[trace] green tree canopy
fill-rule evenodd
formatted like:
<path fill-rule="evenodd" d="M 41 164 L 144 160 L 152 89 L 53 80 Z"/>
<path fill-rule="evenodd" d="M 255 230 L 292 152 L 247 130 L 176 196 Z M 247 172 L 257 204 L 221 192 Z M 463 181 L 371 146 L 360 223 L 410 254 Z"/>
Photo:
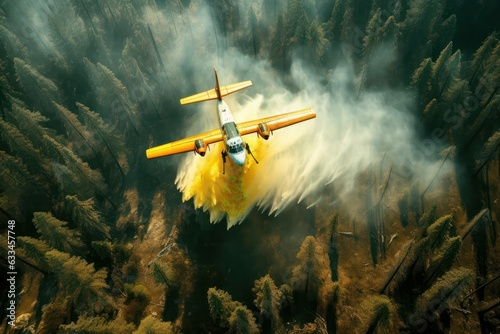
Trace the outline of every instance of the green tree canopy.
<path fill-rule="evenodd" d="M 76 196 L 68 195 L 65 198 L 66 207 L 71 216 L 72 220 L 77 224 L 82 232 L 91 237 L 91 239 L 96 240 L 110 239 L 109 230 L 109 226 L 106 225 L 101 213 L 96 207 L 93 198 L 81 201 Z"/>
<path fill-rule="evenodd" d="M 50 212 L 35 212 L 34 215 L 33 222 L 37 230 L 40 234 L 40 238 L 46 242 L 50 246 L 61 251 L 76 254 L 80 252 L 84 246 L 80 239 L 80 234 L 76 231 L 70 229 L 66 226 L 67 222 L 62 221 L 53 216 Z"/>
<path fill-rule="evenodd" d="M 111 301 L 105 290 L 109 288 L 106 282 L 107 273 L 105 269 L 95 271 L 93 264 L 89 264 L 83 259 L 77 256 L 72 256 L 66 253 L 56 250 L 52 250 L 46 253 L 46 259 L 52 272 L 56 277 L 59 284 L 59 288 L 63 295 L 69 297 L 72 304 L 80 308 L 98 310 L 103 306 L 112 305 Z"/>

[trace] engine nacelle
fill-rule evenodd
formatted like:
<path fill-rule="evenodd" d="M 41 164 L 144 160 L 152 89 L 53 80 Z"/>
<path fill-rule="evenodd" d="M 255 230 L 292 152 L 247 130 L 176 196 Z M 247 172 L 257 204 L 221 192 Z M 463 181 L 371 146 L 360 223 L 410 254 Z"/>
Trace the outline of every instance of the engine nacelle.
<path fill-rule="evenodd" d="M 265 123 L 259 123 L 258 125 L 257 132 L 259 136 L 266 140 L 268 140 L 268 139 L 270 135 L 270 131 L 268 125 Z"/>
<path fill-rule="evenodd" d="M 199 154 L 201 156 L 205 156 L 206 151 L 207 147 L 207 146 L 203 139 L 199 139 L 195 141 L 195 152 Z"/>

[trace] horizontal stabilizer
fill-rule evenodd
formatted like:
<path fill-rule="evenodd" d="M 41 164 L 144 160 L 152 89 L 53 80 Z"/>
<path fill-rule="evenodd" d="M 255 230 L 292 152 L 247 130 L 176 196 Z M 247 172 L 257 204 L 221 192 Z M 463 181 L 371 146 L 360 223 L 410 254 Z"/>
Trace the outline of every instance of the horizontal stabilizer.
<path fill-rule="evenodd" d="M 218 97 L 216 89 L 212 89 L 194 95 L 183 98 L 179 101 L 182 105 L 200 102 L 205 101 L 218 99 Z M 221 97 L 225 96 L 246 88 L 252 86 L 252 82 L 250 81 L 241 82 L 232 84 L 220 87 L 220 93 Z"/>

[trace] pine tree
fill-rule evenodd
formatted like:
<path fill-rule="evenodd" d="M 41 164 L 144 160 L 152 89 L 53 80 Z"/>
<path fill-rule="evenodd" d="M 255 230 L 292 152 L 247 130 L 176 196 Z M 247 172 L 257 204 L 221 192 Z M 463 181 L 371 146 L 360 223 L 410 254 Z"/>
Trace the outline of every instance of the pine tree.
<path fill-rule="evenodd" d="M 52 110 L 51 100 L 60 103 L 64 103 L 63 95 L 54 82 L 41 74 L 23 60 L 18 58 L 14 58 L 14 67 L 17 75 L 17 79 L 20 83 L 26 93 L 31 99 L 36 108 L 41 111 L 50 113 Z"/>
<path fill-rule="evenodd" d="M 454 80 L 452 84 L 444 92 L 442 96 L 443 101 L 445 102 L 445 106 L 447 106 L 450 108 L 456 103 L 461 103 L 468 96 L 470 96 L 469 85 L 468 80 Z"/>
<path fill-rule="evenodd" d="M 41 240 L 45 241 L 49 246 L 61 251 L 76 254 L 80 252 L 84 245 L 79 239 L 80 235 L 79 233 L 66 227 L 67 223 L 56 218 L 50 213 L 40 212 L 35 212 L 34 215 L 33 222 L 38 232 L 41 236 Z"/>
<path fill-rule="evenodd" d="M 459 298 L 461 293 L 467 289 L 472 285 L 474 276 L 472 272 L 468 269 L 462 268 L 458 268 L 449 271 L 418 298 L 417 303 L 418 309 L 426 312 L 431 309 L 439 314 L 443 312 L 445 309 L 449 308 L 451 304 Z"/>
<path fill-rule="evenodd" d="M 254 301 L 255 304 L 260 311 L 263 316 L 271 319 L 272 329 L 274 331 L 276 331 L 276 327 L 280 320 L 279 315 L 279 311 L 281 307 L 280 302 L 282 298 L 282 293 L 276 286 L 272 278 L 268 275 L 267 275 L 257 280 L 255 280 L 254 284 L 253 291 L 256 295 L 256 299 Z"/>
<path fill-rule="evenodd" d="M 11 59 L 16 57 L 22 59 L 30 59 L 30 53 L 28 49 L 19 39 L 16 35 L 2 25 L 0 25 L 0 39 L 8 54 Z"/>
<path fill-rule="evenodd" d="M 137 134 L 143 129 L 142 123 L 137 116 L 137 112 L 135 106 L 131 101 L 128 93 L 125 87 L 112 71 L 100 63 L 97 63 L 97 67 L 100 72 L 101 85 L 101 92 L 98 97 L 102 106 L 107 106 L 111 100 L 112 113 L 119 118 L 126 116 Z"/>
<path fill-rule="evenodd" d="M 26 236 L 19 236 L 17 239 L 19 245 L 23 250 L 26 256 L 34 261 L 34 262 L 38 267 L 46 269 L 48 266 L 45 255 L 51 248 L 44 241 L 30 237 Z"/>
<path fill-rule="evenodd" d="M 354 44 L 357 42 L 353 37 L 356 33 L 356 27 L 354 21 L 354 6 L 352 0 L 347 0 L 346 8 L 342 18 L 341 25 L 341 30 L 340 34 L 341 40 L 347 43 Z M 358 51 L 361 51 L 361 44 Z M 354 48 L 358 47 L 357 45 L 354 45 Z"/>
<path fill-rule="evenodd" d="M 394 313 L 393 307 L 391 301 L 385 295 L 379 295 L 375 296 L 368 297 L 363 306 L 363 307 L 369 315 L 368 321 L 368 327 L 366 331 L 367 334 L 375 333 L 378 328 L 380 332 L 383 331 L 390 331 L 391 319 Z"/>
<path fill-rule="evenodd" d="M 170 322 L 164 322 L 151 315 L 149 315 L 142 320 L 138 328 L 131 334 L 151 334 L 155 333 L 170 334 L 174 334 L 172 326 Z"/>
<path fill-rule="evenodd" d="M 479 157 L 477 160 L 473 174 L 476 175 L 494 156 L 494 155 L 498 150 L 500 146 L 500 131 L 497 131 L 492 135 L 484 145 L 481 151 L 478 153 Z"/>
<path fill-rule="evenodd" d="M 280 14 L 276 23 L 273 33 L 271 34 L 270 41 L 271 48 L 270 53 L 270 59 L 273 66 L 281 70 L 286 71 L 289 66 L 288 55 L 288 42 L 285 34 L 286 30 L 284 14 Z"/>
<path fill-rule="evenodd" d="M 444 91 L 451 85 L 452 85 L 459 80 L 461 69 L 461 53 L 458 49 L 450 58 L 447 67 L 447 73 L 446 77 L 444 81 L 441 85 L 441 89 L 439 93 L 438 98 L 442 96 Z M 438 84 L 435 86 L 439 86 L 439 82 Z"/>
<path fill-rule="evenodd" d="M 232 313 L 229 319 L 229 324 L 232 331 L 239 334 L 257 334 L 260 332 L 255 322 L 255 319 L 252 314 L 250 310 L 244 306 L 237 306 Z"/>
<path fill-rule="evenodd" d="M 54 139 L 44 134 L 44 143 L 46 146 L 46 152 L 57 162 L 64 164 L 76 176 L 77 186 L 82 188 L 78 191 L 74 191 L 73 193 L 77 193 L 85 197 L 91 197 L 96 191 L 101 193 L 103 195 L 107 188 L 107 186 L 100 172 L 89 167 L 88 163 L 84 162 L 69 149 Z"/>
<path fill-rule="evenodd" d="M 432 71 L 432 79 L 433 97 L 439 97 L 442 91 L 444 85 L 449 74 L 449 67 L 450 59 L 452 55 L 452 50 L 453 42 L 449 42 L 448 44 L 441 52 L 435 63 L 433 64 Z"/>
<path fill-rule="evenodd" d="M 82 113 L 85 120 L 85 124 L 90 132 L 96 133 L 104 145 L 102 145 L 104 157 L 110 156 L 118 168 L 122 176 L 122 180 L 124 180 L 128 168 L 127 155 L 127 151 L 124 145 L 124 140 L 122 134 L 116 132 L 102 119 L 100 115 L 94 112 L 84 105 L 77 102 L 76 104 L 81 114 Z"/>
<path fill-rule="evenodd" d="M 256 11 L 256 6 L 257 5 L 254 4 L 250 5 L 248 10 L 247 17 L 248 30 L 251 36 L 250 39 L 252 43 L 252 45 L 254 56 L 257 56 L 258 53 L 260 48 L 260 44 L 258 30 L 258 21 Z"/>
<path fill-rule="evenodd" d="M 49 171 L 45 160 L 38 149 L 33 146 L 32 142 L 21 133 L 19 129 L 0 118 L 0 134 L 5 143 L 9 146 L 10 151 L 22 160 L 33 174 L 40 173 L 48 177 Z"/>
<path fill-rule="evenodd" d="M 154 110 L 158 119 L 162 119 L 158 112 L 157 102 L 152 98 L 157 94 L 155 94 L 148 78 L 140 68 L 136 60 L 132 58 L 125 57 L 124 59 L 120 59 L 119 64 L 120 62 L 119 69 L 124 75 L 125 81 L 127 84 L 127 88 L 132 101 L 138 104 L 141 110 L 142 115 L 145 111 Z"/>
<path fill-rule="evenodd" d="M 123 318 L 119 317 L 113 320 L 108 320 L 100 316 L 92 317 L 88 315 L 81 315 L 76 323 L 72 322 L 71 324 L 61 326 L 65 333 L 81 333 L 104 334 L 127 333 L 132 333 L 135 328 L 134 324 L 127 323 Z"/>
<path fill-rule="evenodd" d="M 52 250 L 46 253 L 46 259 L 52 272 L 56 277 L 58 281 L 60 290 L 62 294 L 70 298 L 71 304 L 83 308 L 98 310 L 102 307 L 112 305 L 112 303 L 105 290 L 109 288 L 106 282 L 107 273 L 105 269 L 95 271 L 93 264 L 88 264 L 84 259 L 56 250 Z"/>
<path fill-rule="evenodd" d="M 464 144 L 462 145 L 463 149 L 468 148 L 481 132 L 484 126 L 488 124 L 486 121 L 493 115 L 500 105 L 500 97 L 498 94 L 492 102 L 487 105 L 486 107 L 481 110 L 475 119 L 474 122 L 467 131 L 465 136 Z"/>
<path fill-rule="evenodd" d="M 380 38 L 380 27 L 382 26 L 381 17 L 381 10 L 379 7 L 374 13 L 368 23 L 366 27 L 366 33 L 363 39 L 363 55 L 365 59 L 366 64 L 369 58 L 372 52 L 379 42 Z"/>
<path fill-rule="evenodd" d="M 84 23 L 77 14 L 74 4 L 70 2 L 57 3 L 57 15 L 51 15 L 48 24 L 50 37 L 53 42 L 56 49 L 61 52 L 61 57 L 64 57 L 68 64 L 72 63 L 76 59 L 81 59 L 80 55 L 84 53 L 89 44 L 88 30 L 85 28 Z"/>
<path fill-rule="evenodd" d="M 453 216 L 451 215 L 445 215 L 440 218 L 427 228 L 425 233 L 429 240 L 429 244 L 431 250 L 441 246 L 445 240 L 447 240 L 452 226 Z"/>
<path fill-rule="evenodd" d="M 96 209 L 93 198 L 81 201 L 76 196 L 68 195 L 65 198 L 66 207 L 71 216 L 72 220 L 78 225 L 79 229 L 93 240 L 97 240 L 110 239 L 109 228 L 105 223 L 101 213 Z"/>
<path fill-rule="evenodd" d="M 304 240 L 297 254 L 297 258 L 298 262 L 297 266 L 293 268 L 291 281 L 293 289 L 296 291 L 302 291 L 306 293 L 310 300 L 314 300 L 318 298 L 318 292 L 323 282 L 327 280 L 329 276 L 324 274 L 329 273 L 329 267 L 325 259 L 325 255 L 321 247 L 313 236 L 307 236 Z"/>
<path fill-rule="evenodd" d="M 494 32 L 487 37 L 473 55 L 470 63 L 468 67 L 468 71 L 470 76 L 469 82 L 474 88 L 476 85 L 476 80 L 480 75 L 483 71 L 485 61 L 489 58 L 495 45 L 498 45 L 498 40 Z"/>
<path fill-rule="evenodd" d="M 11 201 L 15 202 L 15 199 L 20 200 L 27 195 L 35 195 L 43 192 L 48 198 L 50 195 L 44 184 L 39 184 L 34 176 L 29 172 L 25 164 L 20 160 L 10 155 L 3 151 L 0 151 L 0 176 L 2 188 L 9 189 L 9 197 Z"/>
<path fill-rule="evenodd" d="M 131 125 L 136 134 L 139 135 L 139 123 L 136 114 L 135 107 L 131 101 L 127 90 L 120 80 L 116 77 L 114 73 L 105 66 L 99 63 L 95 65 L 86 58 L 84 58 L 83 63 L 88 76 L 96 94 L 97 101 L 103 110 L 110 110 L 110 116 L 118 120 L 119 126 Z"/>
<path fill-rule="evenodd" d="M 307 42 L 309 38 L 308 34 L 309 20 L 306 13 L 304 0 L 292 0 L 289 4 L 286 11 L 286 19 L 285 23 L 286 27 L 285 31 L 287 42 L 291 45 L 295 45 L 301 47 L 306 46 Z"/>
<path fill-rule="evenodd" d="M 439 121 L 440 117 L 439 110 L 440 110 L 439 105 L 437 101 L 437 99 L 433 98 L 425 107 L 423 111 L 423 114 L 424 120 L 428 128 L 435 128 L 440 125 Z"/>
<path fill-rule="evenodd" d="M 425 58 L 419 66 L 414 72 L 411 78 L 411 85 L 416 88 L 418 93 L 421 106 L 425 106 L 427 104 L 430 97 L 430 93 L 432 90 L 432 75 L 433 63 L 431 58 Z"/>
<path fill-rule="evenodd" d="M 416 65 L 422 58 L 431 56 L 431 33 L 435 31 L 435 27 L 443 12 L 443 0 L 436 1 L 434 0 L 418 0 L 409 2 L 409 7 L 405 19 L 401 25 L 402 40 L 404 41 L 403 52 L 403 63 L 409 61 L 410 66 Z M 418 51 L 414 46 L 419 46 Z"/>
<path fill-rule="evenodd" d="M 40 114 L 40 112 L 36 111 L 30 112 L 25 106 L 20 104 L 20 101 L 13 101 L 11 110 L 6 109 L 6 116 L 11 122 L 16 124 L 20 131 L 33 143 L 40 143 L 43 139 L 43 135 L 49 135 L 53 137 L 57 137 L 55 131 L 46 127 L 41 124 L 46 123 L 50 120 L 48 118 Z"/>
<path fill-rule="evenodd" d="M 213 320 L 219 323 L 223 327 L 229 327 L 229 319 L 235 309 L 243 305 L 237 301 L 233 301 L 232 297 L 226 291 L 212 287 L 208 289 L 207 295 L 210 314 Z"/>
<path fill-rule="evenodd" d="M 434 35 L 435 35 L 434 49 L 441 50 L 448 44 L 449 41 L 453 41 L 455 33 L 457 21 L 456 15 L 452 14 L 436 27 Z"/>
<path fill-rule="evenodd" d="M 445 241 L 443 245 L 439 250 L 438 254 L 431 259 L 427 270 L 425 276 L 426 276 L 425 283 L 427 286 L 431 285 L 434 281 L 444 275 L 448 271 L 450 270 L 459 251 L 461 246 L 461 237 L 454 237 Z"/>
<path fill-rule="evenodd" d="M 93 154 L 90 156 L 96 156 L 96 151 L 94 147 L 97 146 L 95 142 L 93 142 L 90 134 L 86 128 L 84 127 L 75 114 L 63 106 L 53 101 L 54 108 L 58 113 L 60 119 L 65 127 L 68 138 L 72 146 L 76 149 L 76 153 L 82 156 L 89 155 L 89 150 Z"/>
<path fill-rule="evenodd" d="M 312 54 L 314 62 L 319 65 L 322 61 L 328 44 L 328 41 L 326 37 L 322 26 L 318 22 L 317 20 L 313 20 L 309 27 L 308 36 L 308 48 Z"/>
<path fill-rule="evenodd" d="M 351 0 L 339 0 L 335 2 L 333 7 L 331 17 L 328 22 L 327 27 L 328 25 L 328 34 L 332 37 L 328 39 L 334 43 L 337 43 L 341 41 L 342 33 L 341 34 L 342 28 L 342 23 L 344 15 L 347 9 L 351 7 Z"/>

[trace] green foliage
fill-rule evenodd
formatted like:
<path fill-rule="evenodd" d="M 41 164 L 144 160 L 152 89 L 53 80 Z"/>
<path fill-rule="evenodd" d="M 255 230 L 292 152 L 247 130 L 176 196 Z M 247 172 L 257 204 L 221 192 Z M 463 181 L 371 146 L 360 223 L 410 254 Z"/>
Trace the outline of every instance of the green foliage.
<path fill-rule="evenodd" d="M 74 143 L 74 150 L 83 157 L 82 152 L 85 156 L 89 150 L 93 152 L 93 156 L 96 153 L 94 147 L 96 145 L 93 141 L 91 135 L 83 125 L 75 114 L 65 107 L 53 101 L 54 108 L 57 112 L 58 116 L 65 128 L 67 136 L 70 141 L 70 143 Z"/>
<path fill-rule="evenodd" d="M 468 69 L 471 84 L 475 84 L 475 79 L 479 77 L 485 67 L 485 63 L 490 56 L 495 45 L 498 45 L 498 40 L 494 32 L 487 37 L 473 55 L 470 63 Z"/>
<path fill-rule="evenodd" d="M 233 312 L 237 307 L 242 307 L 241 303 L 237 301 L 233 301 L 231 295 L 223 290 L 213 287 L 208 289 L 207 294 L 209 309 L 211 317 L 214 321 L 219 323 L 223 327 L 229 327 L 229 319 Z"/>
<path fill-rule="evenodd" d="M 170 322 L 164 322 L 151 315 L 149 315 L 142 320 L 138 328 L 131 334 L 154 334 L 158 333 L 167 334 L 173 334 L 173 328 Z"/>
<path fill-rule="evenodd" d="M 92 241 L 91 244 L 91 249 L 93 253 L 94 254 L 98 256 L 101 260 L 106 261 L 112 262 L 113 260 L 113 245 L 111 242 L 107 241 Z"/>
<path fill-rule="evenodd" d="M 236 333 L 243 334 L 256 334 L 260 332 L 255 322 L 255 319 L 252 314 L 250 310 L 244 306 L 237 306 L 232 313 L 229 319 L 229 323 L 231 330 Z"/>
<path fill-rule="evenodd" d="M 30 55 L 28 48 L 24 45 L 16 35 L 2 25 L 0 25 L 0 40 L 4 43 L 2 43 L 10 57 L 13 58 L 17 57 L 21 59 L 28 59 Z"/>
<path fill-rule="evenodd" d="M 292 270 L 291 285 L 295 291 L 301 291 L 306 293 L 311 300 L 317 299 L 319 289 L 326 280 L 325 274 L 329 272 L 329 268 L 325 257 L 326 254 L 313 236 L 307 236 L 304 240 L 297 254 L 298 263 Z"/>
<path fill-rule="evenodd" d="M 127 296 L 125 301 L 126 307 L 124 311 L 124 317 L 128 322 L 132 322 L 138 325 L 143 317 L 144 312 L 147 306 L 149 305 L 151 298 L 150 294 L 145 286 L 141 285 L 125 284 L 125 292 Z"/>
<path fill-rule="evenodd" d="M 166 262 L 158 260 L 153 263 L 153 274 L 155 279 L 158 283 L 165 284 L 168 286 L 173 286 L 178 287 L 180 284 L 183 277 L 179 276 L 180 273 L 175 270 L 170 262 Z"/>
<path fill-rule="evenodd" d="M 427 103 L 432 89 L 432 72 L 433 64 L 431 58 L 425 58 L 414 72 L 411 78 L 411 85 L 416 88 L 420 96 L 421 103 Z"/>
<path fill-rule="evenodd" d="M 270 50 L 270 59 L 272 64 L 275 68 L 279 68 L 283 70 L 287 69 L 289 65 L 288 54 L 288 42 L 286 39 L 286 34 L 285 19 L 282 13 L 278 18 L 270 40 L 271 45 Z"/>
<path fill-rule="evenodd" d="M 476 164 L 475 174 L 479 172 L 493 157 L 493 156 L 500 146 L 500 131 L 497 131 L 490 137 L 484 145 L 482 149 L 479 153 L 479 158 Z"/>
<path fill-rule="evenodd" d="M 2 180 L 3 189 L 13 189 L 8 194 L 13 200 L 17 198 L 18 200 L 24 195 L 37 193 L 39 187 L 43 187 L 43 185 L 37 185 L 37 180 L 28 170 L 25 164 L 18 159 L 0 150 L 0 180 Z"/>
<path fill-rule="evenodd" d="M 59 284 L 59 288 L 63 295 L 69 297 L 73 305 L 78 305 L 79 308 L 86 308 L 96 310 L 108 305 L 113 305 L 105 290 L 109 288 L 106 282 L 107 272 L 103 269 L 95 271 L 93 264 L 88 264 L 84 259 L 61 252 L 57 250 L 52 250 L 46 253 L 46 260 L 49 265 L 51 271 L 57 279 Z"/>
<path fill-rule="evenodd" d="M 457 268 L 449 271 L 443 276 L 430 288 L 422 294 L 422 295 L 417 301 L 417 307 L 424 312 L 431 307 L 438 312 L 450 307 L 450 305 L 460 297 L 461 293 L 470 287 L 473 282 L 474 275 L 471 270 L 463 268 Z"/>
<path fill-rule="evenodd" d="M 373 333 L 378 328 L 381 330 L 390 331 L 391 320 L 393 317 L 395 312 L 391 302 L 389 298 L 383 295 L 377 295 L 375 296 L 371 296 L 366 299 L 363 304 L 363 309 L 367 312 L 368 316 L 367 322 L 368 324 L 368 328 L 366 333 Z"/>
<path fill-rule="evenodd" d="M 56 176 L 60 178 L 63 190 L 68 193 L 79 194 L 83 197 L 90 197 L 97 192 L 105 193 L 107 186 L 100 171 L 92 169 L 90 166 L 68 148 L 64 146 L 56 140 L 46 135 L 43 136 L 45 141 L 47 153 L 49 155 L 60 164 L 65 164 L 61 167 L 54 170 Z"/>
<path fill-rule="evenodd" d="M 434 34 L 435 46 L 436 49 L 440 50 L 447 45 L 449 41 L 453 41 L 455 34 L 456 27 L 457 23 L 457 18 L 455 14 L 452 14 L 442 22 L 436 26 Z"/>
<path fill-rule="evenodd" d="M 454 237 L 445 241 L 443 245 L 439 250 L 438 254 L 432 258 L 428 267 L 426 275 L 427 276 L 426 280 L 427 284 L 434 281 L 443 275 L 450 270 L 460 249 L 461 245 L 461 237 Z"/>
<path fill-rule="evenodd" d="M 87 58 L 84 58 L 84 62 L 85 68 L 94 85 L 94 90 L 97 94 L 97 100 L 102 109 L 110 109 L 112 116 L 122 119 L 124 117 L 128 118 L 129 123 L 123 123 L 122 126 L 131 125 L 136 134 L 139 134 L 142 129 L 142 125 L 140 120 L 137 115 L 135 106 L 130 99 L 130 97 L 127 90 L 123 84 L 109 68 L 99 63 L 96 65 L 92 64 Z"/>
<path fill-rule="evenodd" d="M 47 245 L 44 241 L 30 237 L 24 236 L 19 236 L 17 239 L 19 245 L 24 251 L 27 257 L 28 257 L 34 261 L 38 267 L 43 268 L 47 268 L 48 266 L 45 255 L 50 249 L 49 245 Z"/>
<path fill-rule="evenodd" d="M 76 254 L 82 251 L 84 246 L 80 239 L 80 234 L 77 232 L 66 227 L 67 223 L 56 218 L 49 212 L 48 213 L 42 212 L 35 212 L 34 215 L 33 222 L 38 232 L 41 236 L 40 238 L 48 244 L 49 246 L 61 251 Z"/>
<path fill-rule="evenodd" d="M 442 91 L 445 84 L 448 80 L 448 78 L 450 67 L 450 63 L 452 59 L 452 52 L 453 42 L 450 41 L 448 44 L 441 52 L 435 63 L 433 64 L 432 69 L 432 78 L 433 96 L 438 97 Z"/>
<path fill-rule="evenodd" d="M 123 135 L 112 129 L 102 118 L 99 114 L 91 110 L 86 106 L 77 102 L 76 104 L 85 121 L 85 125 L 90 133 L 95 133 L 102 143 L 102 152 L 103 160 L 107 161 L 109 156 L 116 165 L 117 165 L 124 179 L 128 166 L 127 157 L 128 151 L 124 145 L 124 140 Z"/>
<path fill-rule="evenodd" d="M 134 299 L 137 300 L 142 301 L 146 301 L 150 299 L 150 295 L 146 287 L 142 285 L 125 284 L 125 293 L 127 294 L 127 298 L 125 302 L 127 303 Z"/>
<path fill-rule="evenodd" d="M 19 129 L 0 118 L 0 134 L 4 142 L 8 145 L 11 152 L 16 155 L 25 163 L 29 165 L 33 164 L 32 170 L 35 170 L 41 173 L 46 173 L 46 165 L 45 165 L 39 150 L 35 148 L 30 140 L 19 131 Z"/>
<path fill-rule="evenodd" d="M 429 241 L 429 245 L 433 248 L 441 246 L 443 242 L 447 239 L 449 232 L 452 226 L 453 216 L 451 215 L 447 215 L 440 218 L 427 228 L 426 233 L 428 237 Z"/>
<path fill-rule="evenodd" d="M 107 334 L 126 333 L 130 333 L 136 329 L 134 325 L 126 322 L 126 321 L 119 317 L 113 320 L 109 321 L 103 317 L 99 316 L 93 317 L 86 315 L 81 315 L 76 323 L 72 322 L 71 324 L 61 326 L 63 333 L 72 334 Z"/>
<path fill-rule="evenodd" d="M 327 38 L 325 37 L 325 33 L 323 27 L 319 24 L 317 20 L 313 20 L 309 27 L 308 38 L 307 42 L 308 48 L 311 51 L 313 59 L 316 64 L 321 64 L 322 60 L 329 42 Z"/>
<path fill-rule="evenodd" d="M 56 137 L 55 131 L 44 126 L 43 123 L 47 123 L 49 119 L 36 111 L 30 112 L 25 106 L 20 104 L 14 101 L 12 104 L 11 110 L 6 109 L 6 115 L 12 122 L 16 124 L 19 129 L 31 142 L 36 143 L 43 141 L 43 135 L 48 135 L 52 137 Z"/>
<path fill-rule="evenodd" d="M 63 95 L 55 83 L 41 74 L 36 69 L 29 65 L 23 60 L 18 58 L 14 58 L 14 67 L 16 71 L 17 78 L 26 93 L 32 100 L 35 106 L 36 106 L 43 112 L 52 113 L 52 108 L 51 101 L 55 101 L 60 103 L 64 103 Z"/>
<path fill-rule="evenodd" d="M 341 37 L 342 24 L 344 13 L 347 13 L 347 9 L 351 7 L 352 2 L 349 0 L 340 0 L 335 2 L 332 11 L 331 17 L 328 22 L 329 34 L 331 36 L 330 40 L 334 42 L 339 42 Z"/>
<path fill-rule="evenodd" d="M 443 0 L 438 1 L 430 0 L 417 0 L 409 2 L 409 8 L 406 14 L 406 18 L 401 25 L 402 38 L 405 42 L 405 48 L 408 53 L 412 53 L 411 59 L 413 60 L 412 63 L 417 59 L 421 59 L 420 56 L 426 57 L 430 56 L 430 45 L 431 35 L 439 21 L 443 11 Z M 419 46 L 418 50 L 415 49 L 415 45 Z"/>
<path fill-rule="evenodd" d="M 109 231 L 109 227 L 106 225 L 101 213 L 96 209 L 93 197 L 81 202 L 76 196 L 66 195 L 65 200 L 66 208 L 70 214 L 72 219 L 83 233 L 87 235 L 93 240 L 101 240 L 110 239 Z"/>
<path fill-rule="evenodd" d="M 256 295 L 256 299 L 254 301 L 255 304 L 260 311 L 263 316 L 272 319 L 273 327 L 274 328 L 276 322 L 279 322 L 279 313 L 281 306 L 281 301 L 283 298 L 282 291 L 277 288 L 272 278 L 268 275 L 267 275 L 257 280 L 255 280 L 254 284 L 253 291 Z"/>

